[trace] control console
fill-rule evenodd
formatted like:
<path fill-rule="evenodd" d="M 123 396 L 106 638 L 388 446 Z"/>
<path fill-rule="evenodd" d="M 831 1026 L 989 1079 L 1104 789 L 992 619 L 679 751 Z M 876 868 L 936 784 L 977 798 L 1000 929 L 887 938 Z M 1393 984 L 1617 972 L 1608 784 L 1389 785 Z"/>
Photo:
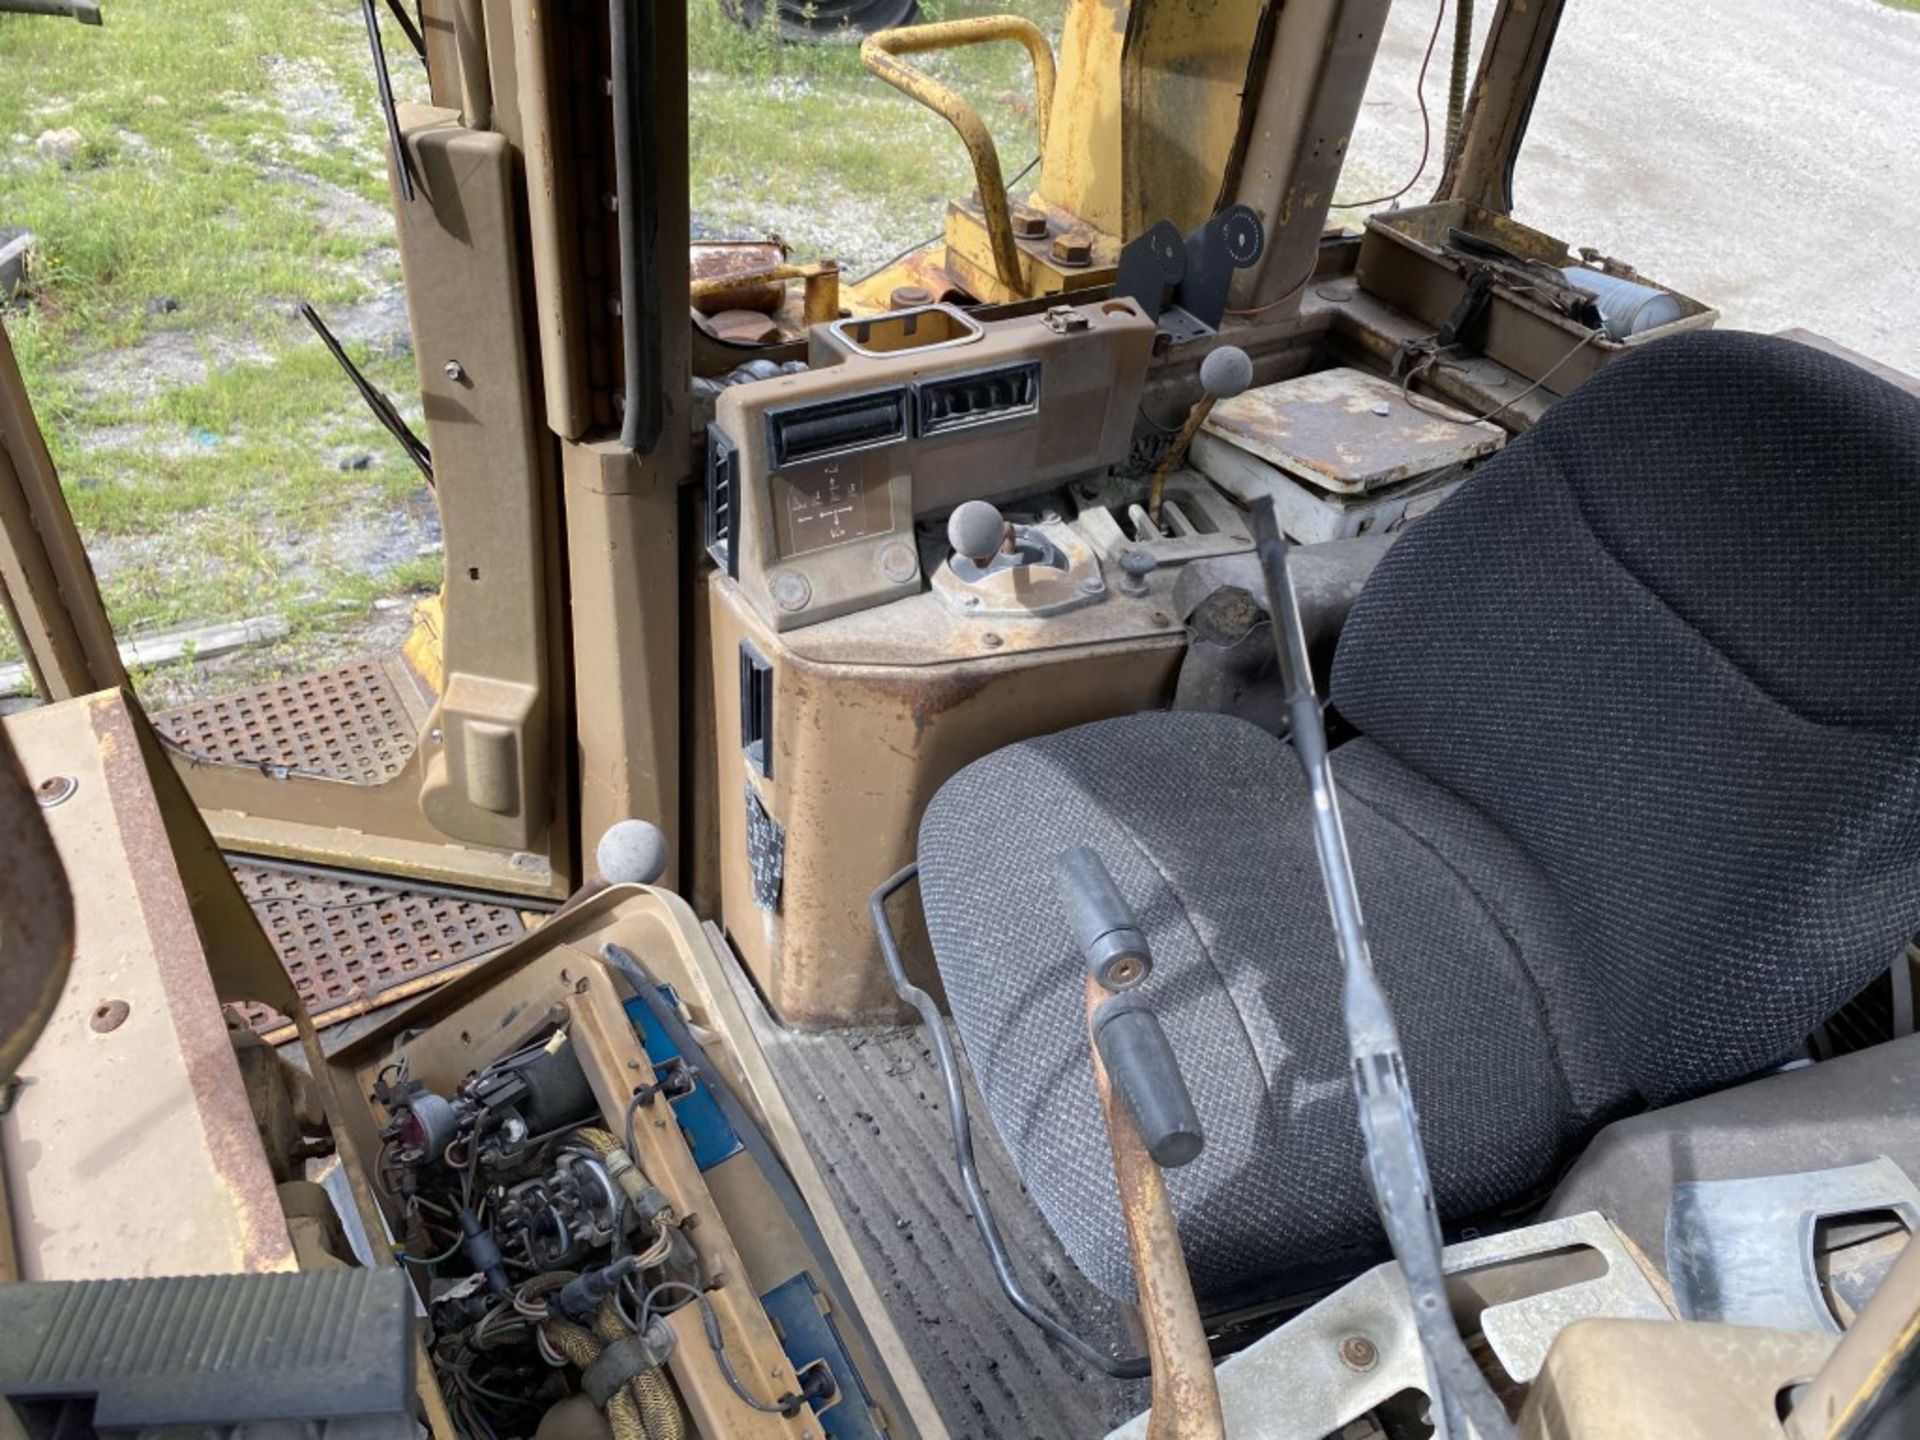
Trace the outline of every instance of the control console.
<path fill-rule="evenodd" d="M 937 306 L 815 328 L 809 370 L 730 388 L 721 395 L 708 437 L 706 537 L 709 552 L 773 631 L 794 629 L 921 593 L 929 586 L 913 530 L 916 518 L 964 511 L 966 503 L 1031 491 L 1067 477 L 1106 469 L 1127 455 L 1156 326 L 1132 301 L 1108 299 L 983 324 L 950 307 Z M 996 554 L 1018 554 L 1021 542 L 1080 584 L 1059 541 L 1036 533 L 1025 538 L 1007 535 L 978 568 L 985 579 Z"/>

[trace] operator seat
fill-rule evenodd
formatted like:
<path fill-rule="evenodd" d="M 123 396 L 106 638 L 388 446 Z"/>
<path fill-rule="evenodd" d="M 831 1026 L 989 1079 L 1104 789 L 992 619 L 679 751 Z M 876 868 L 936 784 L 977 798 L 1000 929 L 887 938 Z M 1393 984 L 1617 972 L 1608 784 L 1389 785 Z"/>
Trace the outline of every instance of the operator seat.
<path fill-rule="evenodd" d="M 1359 734 L 1332 757 L 1376 964 L 1396 1009 L 1442 1217 L 1458 1220 L 1524 1207 L 1608 1119 L 1724 1086 L 1795 1056 L 1811 1031 L 1891 962 L 1920 924 L 1920 402 L 1847 363 L 1787 341 L 1724 331 L 1671 338 L 1618 361 L 1553 408 L 1390 550 L 1360 595 L 1335 652 L 1331 702 Z M 950 1007 L 993 1120 L 1041 1211 L 1082 1271 L 1113 1296 L 1132 1294 L 1131 1272 L 1085 1034 L 1084 969 L 1054 887 L 1056 856 L 1081 843 L 1099 852 L 1149 937 L 1156 964 L 1144 991 L 1167 1027 L 1207 1133 L 1203 1154 L 1167 1176 L 1197 1294 L 1212 1309 L 1378 1258 L 1384 1246 L 1366 1187 L 1339 1005 L 1339 971 L 1300 773 L 1283 740 L 1236 718 L 1149 712 L 1010 746 L 958 772 L 929 805 L 918 837 L 923 906 Z"/>

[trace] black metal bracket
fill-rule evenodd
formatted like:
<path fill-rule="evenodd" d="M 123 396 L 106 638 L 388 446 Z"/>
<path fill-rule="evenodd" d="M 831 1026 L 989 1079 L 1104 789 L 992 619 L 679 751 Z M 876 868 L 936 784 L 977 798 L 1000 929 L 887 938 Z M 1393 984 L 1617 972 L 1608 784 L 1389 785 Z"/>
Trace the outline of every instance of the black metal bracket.
<path fill-rule="evenodd" d="M 1123 248 L 1117 264 L 1114 294 L 1132 299 L 1178 342 L 1214 333 L 1224 318 L 1228 291 L 1234 272 L 1257 263 L 1264 250 L 1264 229 L 1257 214 L 1247 206 L 1237 204 L 1217 214 L 1184 238 L 1172 223 L 1163 219 Z"/>

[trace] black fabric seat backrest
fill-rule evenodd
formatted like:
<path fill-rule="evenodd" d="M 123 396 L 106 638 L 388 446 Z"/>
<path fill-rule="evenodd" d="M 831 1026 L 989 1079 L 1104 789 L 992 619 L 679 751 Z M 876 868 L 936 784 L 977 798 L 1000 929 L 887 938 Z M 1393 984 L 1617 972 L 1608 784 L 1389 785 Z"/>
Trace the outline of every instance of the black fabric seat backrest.
<path fill-rule="evenodd" d="M 1676 337 L 1619 360 L 1561 403 L 1395 545 L 1360 597 L 1337 651 L 1331 699 L 1343 715 L 1396 757 L 1475 806 L 1541 863 L 1579 930 L 1584 954 L 1570 973 L 1533 976 L 1566 1047 L 1561 1062 L 1661 1104 L 1783 1060 L 1815 1026 L 1887 965 L 1920 921 L 1920 401 L 1844 362 L 1787 341 L 1723 331 Z"/>

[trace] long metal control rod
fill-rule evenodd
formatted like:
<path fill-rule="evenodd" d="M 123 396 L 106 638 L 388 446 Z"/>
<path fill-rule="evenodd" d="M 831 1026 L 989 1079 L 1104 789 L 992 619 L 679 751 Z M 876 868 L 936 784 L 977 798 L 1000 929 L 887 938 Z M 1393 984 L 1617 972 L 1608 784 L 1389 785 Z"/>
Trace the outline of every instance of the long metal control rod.
<path fill-rule="evenodd" d="M 1315 839 L 1343 970 L 1343 1006 L 1354 1085 L 1370 1180 L 1388 1238 L 1405 1280 L 1426 1359 L 1441 1438 L 1464 1436 L 1467 1423 L 1479 1440 L 1511 1440 L 1515 1433 L 1505 1410 L 1467 1350 L 1446 1300 L 1442 1237 L 1395 1020 L 1373 967 L 1333 779 L 1322 713 L 1314 690 L 1300 618 L 1287 566 L 1288 545 L 1277 526 L 1271 499 L 1263 496 L 1253 504 L 1254 532 L 1266 585 L 1294 749 L 1310 786 Z"/>

